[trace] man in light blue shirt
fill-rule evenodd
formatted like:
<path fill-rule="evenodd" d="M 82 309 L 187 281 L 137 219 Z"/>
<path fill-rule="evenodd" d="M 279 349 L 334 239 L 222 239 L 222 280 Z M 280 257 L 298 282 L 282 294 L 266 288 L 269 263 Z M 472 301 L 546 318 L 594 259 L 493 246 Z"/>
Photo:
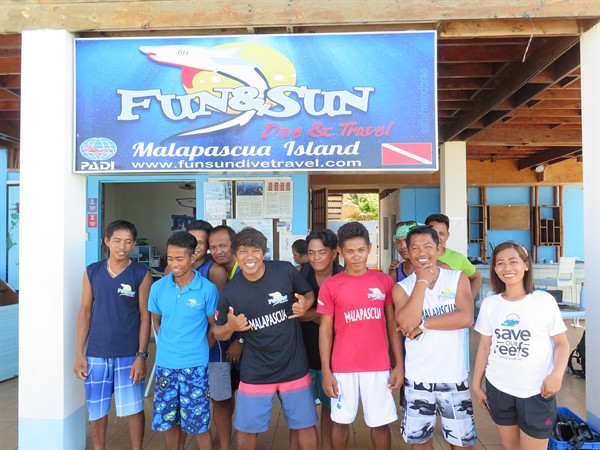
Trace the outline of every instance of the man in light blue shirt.
<path fill-rule="evenodd" d="M 149 305 L 157 335 L 156 376 L 152 430 L 165 432 L 166 449 L 178 449 L 182 432 L 195 434 L 199 449 L 212 449 L 212 441 L 209 429 L 210 419 L 208 364 L 209 349 L 214 343 L 213 327 L 218 295 L 216 286 L 191 268 L 195 260 L 196 237 L 186 232 L 177 232 L 167 241 L 167 261 L 172 273 L 154 283 L 150 291 Z"/>

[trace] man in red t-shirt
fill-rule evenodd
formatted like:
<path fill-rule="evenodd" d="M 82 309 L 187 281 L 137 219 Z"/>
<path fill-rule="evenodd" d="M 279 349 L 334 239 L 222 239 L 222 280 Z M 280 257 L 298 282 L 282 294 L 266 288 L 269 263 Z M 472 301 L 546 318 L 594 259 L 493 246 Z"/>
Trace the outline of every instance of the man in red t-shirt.
<path fill-rule="evenodd" d="M 389 275 L 368 269 L 366 265 L 371 246 L 367 229 L 359 222 L 351 222 L 341 226 L 338 232 L 339 252 L 345 263 L 345 271 L 325 280 L 319 292 L 317 311 L 321 316 L 319 335 L 319 343 L 324 391 L 332 398 L 331 417 L 333 422 L 332 433 L 333 449 L 346 448 L 349 437 L 349 426 L 356 417 L 359 399 L 362 401 L 365 421 L 370 428 L 373 447 L 377 449 L 390 449 L 391 437 L 388 424 L 398 419 L 392 391 L 400 388 L 404 381 L 403 358 L 399 334 L 396 329 L 391 291 L 394 283 Z M 393 359 L 391 365 L 388 351 L 388 343 Z"/>

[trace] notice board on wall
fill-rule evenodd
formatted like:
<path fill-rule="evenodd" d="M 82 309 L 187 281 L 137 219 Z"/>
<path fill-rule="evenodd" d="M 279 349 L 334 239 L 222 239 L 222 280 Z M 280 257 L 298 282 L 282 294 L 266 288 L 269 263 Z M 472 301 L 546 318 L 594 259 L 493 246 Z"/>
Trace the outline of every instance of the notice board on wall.
<path fill-rule="evenodd" d="M 531 211 L 529 205 L 498 205 L 496 206 L 488 206 L 488 216 L 489 224 L 488 229 L 493 230 L 519 230 L 530 229 L 530 219 Z"/>

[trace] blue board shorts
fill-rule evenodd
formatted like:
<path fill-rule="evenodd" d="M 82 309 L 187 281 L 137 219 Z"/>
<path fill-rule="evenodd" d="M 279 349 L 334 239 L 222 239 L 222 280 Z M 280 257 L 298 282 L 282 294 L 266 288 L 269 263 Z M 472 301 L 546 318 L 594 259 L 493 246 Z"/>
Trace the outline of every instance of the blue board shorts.
<path fill-rule="evenodd" d="M 294 381 L 270 384 L 248 384 L 240 381 L 236 402 L 235 418 L 233 425 L 238 431 L 248 433 L 258 433 L 267 431 L 271 416 L 273 402 L 275 395 L 279 396 L 283 412 L 288 425 L 289 429 L 299 429 L 308 428 L 316 425 L 318 418 L 312 390 L 312 381 L 309 373 L 303 377 Z"/>
<path fill-rule="evenodd" d="M 87 357 L 88 375 L 84 381 L 86 401 L 86 405 L 90 421 L 95 421 L 109 414 L 111 405 L 111 399 L 114 391 L 116 412 L 117 416 L 121 417 L 133 415 L 142 411 L 144 406 L 144 395 L 145 385 L 143 381 L 133 385 L 133 380 L 130 376 L 131 367 L 137 356 L 109 358 Z"/>
<path fill-rule="evenodd" d="M 196 367 L 180 369 L 170 369 L 156 365 L 156 377 L 152 426 L 153 431 L 167 431 L 178 423 L 183 431 L 190 434 L 200 434 L 209 430 L 210 418 L 210 410 L 208 364 Z"/>

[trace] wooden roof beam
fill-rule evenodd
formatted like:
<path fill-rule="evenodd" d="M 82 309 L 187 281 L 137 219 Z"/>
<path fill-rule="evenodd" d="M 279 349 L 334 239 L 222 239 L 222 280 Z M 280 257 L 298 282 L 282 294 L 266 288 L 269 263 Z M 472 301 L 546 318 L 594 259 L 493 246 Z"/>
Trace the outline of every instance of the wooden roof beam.
<path fill-rule="evenodd" d="M 520 31 L 524 36 L 530 34 L 532 27 L 529 17 L 546 33 L 552 35 L 551 20 L 565 21 L 566 14 L 573 19 L 600 19 L 600 6 L 597 0 L 569 0 L 567 12 L 564 0 L 506 0 L 494 3 L 493 9 L 485 2 L 451 1 L 447 0 L 425 3 L 421 0 L 378 0 L 375 7 L 365 7 L 364 2 L 349 2 L 345 0 L 296 0 L 288 2 L 268 0 L 251 0 L 244 2 L 233 2 L 229 0 L 215 0 L 208 2 L 191 2 L 187 0 L 170 0 L 122 1 L 100 0 L 93 2 L 86 0 L 59 0 L 47 1 L 13 0 L 4 3 L 0 11 L 0 33 L 18 33 L 24 30 L 39 29 L 65 29 L 71 31 L 152 30 L 244 27 L 283 26 L 329 26 L 337 24 L 353 25 L 402 23 L 436 23 L 442 21 L 483 21 L 482 31 L 476 29 L 470 33 L 490 33 L 485 22 L 499 20 L 518 21 L 520 25 L 513 24 L 500 28 L 499 35 L 514 34 Z M 543 21 L 548 21 L 548 27 L 543 25 Z"/>
<path fill-rule="evenodd" d="M 564 130 L 513 130 L 488 128 L 480 132 L 473 138 L 468 141 L 474 144 L 485 146 L 496 146 L 500 145 L 513 146 L 526 146 L 559 147 L 581 146 L 582 136 L 581 131 Z"/>
<path fill-rule="evenodd" d="M 1 111 L 0 109 L 0 122 L 5 121 L 19 121 L 20 119 L 20 111 Z"/>
<path fill-rule="evenodd" d="M 522 170 L 541 165 L 547 165 L 573 157 L 582 151 L 581 146 L 577 146 L 573 147 L 555 147 L 547 149 L 530 157 L 516 161 L 518 170 Z"/>
<path fill-rule="evenodd" d="M 0 75 L 0 88 L 12 90 L 21 90 L 21 75 Z"/>
<path fill-rule="evenodd" d="M 21 34 L 0 34 L 0 47 L 5 48 L 21 49 Z"/>
<path fill-rule="evenodd" d="M 476 62 L 487 63 L 511 61 L 519 59 L 521 57 L 526 46 L 526 41 L 518 45 L 474 45 L 472 41 L 469 45 L 463 46 L 440 46 L 440 50 L 438 53 L 438 63 L 457 63 Z"/>
<path fill-rule="evenodd" d="M 438 69 L 438 78 L 456 78 L 461 79 L 484 78 L 491 77 L 494 73 L 494 71 L 491 63 L 466 63 L 460 64 L 454 63 L 452 64 L 439 64 Z"/>
<path fill-rule="evenodd" d="M 565 124 L 582 124 L 581 116 L 548 117 L 526 116 L 520 116 L 518 117 L 514 116 L 512 117 L 507 117 L 503 119 L 503 123 L 516 124 L 548 124 L 552 125 Z"/>
<path fill-rule="evenodd" d="M 0 58 L 0 73 L 3 75 L 13 75 L 21 73 L 21 61 L 20 56 L 13 58 Z"/>
<path fill-rule="evenodd" d="M 576 89 L 566 89 L 553 87 L 544 91 L 537 96 L 536 95 L 536 99 L 543 100 L 581 100 L 581 95 L 580 90 Z"/>
<path fill-rule="evenodd" d="M 484 85 L 483 79 L 473 78 L 439 78 L 437 84 L 438 91 L 447 90 L 472 90 L 489 89 L 493 87 Z"/>
<path fill-rule="evenodd" d="M 593 25 L 593 23 L 584 23 L 580 20 L 574 19 L 560 19 L 556 20 L 534 19 L 535 30 L 532 29 L 532 22 L 526 19 L 505 19 L 503 20 L 454 21 L 443 22 L 439 32 L 440 39 L 449 38 L 500 38 L 529 37 L 533 30 L 534 37 L 546 37 L 571 36 L 581 34 L 582 28 L 587 29 Z"/>
<path fill-rule="evenodd" d="M 0 110 L 5 111 L 19 111 L 20 109 L 20 101 L 18 100 L 0 100 Z"/>
<path fill-rule="evenodd" d="M 457 138 L 461 133 L 469 128 L 471 123 L 484 117 L 492 111 L 499 104 L 508 99 L 527 84 L 535 75 L 549 66 L 578 42 L 578 37 L 567 37 L 550 39 L 527 58 L 527 64 L 519 63 L 512 64 L 507 70 L 505 81 L 492 91 L 484 91 L 475 99 L 476 103 L 473 109 L 461 117 L 453 127 L 445 130 L 445 140 L 448 141 Z M 513 104 L 517 105 L 513 99 Z"/>
<path fill-rule="evenodd" d="M 14 127 L 8 122 L 0 122 L 0 139 L 11 142 L 19 142 L 19 137 L 20 133 L 18 128 Z"/>
<path fill-rule="evenodd" d="M 514 118 L 528 118 L 524 120 L 528 120 L 530 118 L 542 118 L 542 120 L 553 119 L 554 122 L 560 123 L 562 120 L 562 118 L 577 117 L 581 117 L 581 110 L 573 110 L 569 109 L 565 110 L 561 109 L 548 109 L 538 110 L 523 108 L 511 112 Z"/>

